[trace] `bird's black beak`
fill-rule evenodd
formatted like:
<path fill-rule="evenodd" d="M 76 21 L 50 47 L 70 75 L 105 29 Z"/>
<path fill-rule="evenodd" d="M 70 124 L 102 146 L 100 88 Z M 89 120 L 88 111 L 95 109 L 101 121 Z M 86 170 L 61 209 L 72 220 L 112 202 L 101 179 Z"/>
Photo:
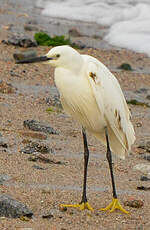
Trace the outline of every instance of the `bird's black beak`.
<path fill-rule="evenodd" d="M 17 60 L 16 63 L 17 64 L 25 64 L 29 63 L 44 62 L 50 60 L 51 60 L 53 59 L 46 56 L 41 56 L 39 57 L 35 57 L 21 60 Z"/>

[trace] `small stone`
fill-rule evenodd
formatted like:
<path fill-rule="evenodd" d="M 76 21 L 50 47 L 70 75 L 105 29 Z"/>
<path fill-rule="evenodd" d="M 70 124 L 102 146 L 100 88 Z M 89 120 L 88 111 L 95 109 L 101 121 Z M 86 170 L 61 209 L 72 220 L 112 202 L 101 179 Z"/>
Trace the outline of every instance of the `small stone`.
<path fill-rule="evenodd" d="M 62 212 L 66 212 L 67 211 L 67 207 L 59 206 L 59 210 Z"/>
<path fill-rule="evenodd" d="M 42 218 L 46 219 L 50 219 L 54 217 L 51 213 L 46 214 L 42 215 Z"/>
<path fill-rule="evenodd" d="M 25 120 L 23 124 L 25 128 L 26 127 L 34 131 L 39 131 L 51 134 L 58 134 L 56 130 L 53 129 L 53 128 L 46 124 L 45 123 L 34 120 Z"/>
<path fill-rule="evenodd" d="M 63 163 L 59 161 L 55 161 L 48 158 L 44 157 L 41 155 L 34 155 L 28 158 L 29 161 L 37 162 L 38 161 L 43 163 L 54 164 L 61 164 Z"/>
<path fill-rule="evenodd" d="M 5 195 L 0 195 L 0 216 L 2 216 L 14 218 L 19 218 L 23 216 L 30 218 L 31 218 L 33 214 L 31 210 L 25 205 L 18 201 L 12 198 L 11 196 L 7 195 L 3 194 Z"/>
<path fill-rule="evenodd" d="M 139 186 L 138 185 L 137 190 L 150 191 L 150 187 L 143 186 Z"/>
<path fill-rule="evenodd" d="M 141 176 L 140 180 L 143 181 L 149 181 L 150 179 L 150 178 L 149 178 L 146 176 Z"/>
<path fill-rule="evenodd" d="M 146 141 L 142 141 L 139 145 L 138 148 L 141 148 L 147 151 L 148 152 L 150 152 L 150 140 L 144 140 Z"/>
<path fill-rule="evenodd" d="M 142 127 L 142 123 L 141 122 L 137 122 L 136 125 L 136 127 Z"/>
<path fill-rule="evenodd" d="M 145 93 L 143 94 L 147 93 L 148 89 L 146 88 L 141 88 L 133 92 L 138 93 L 140 93 L 138 94 Z"/>
<path fill-rule="evenodd" d="M 132 199 L 133 200 L 128 200 L 124 202 L 124 205 L 127 206 L 135 208 L 141 208 L 144 204 L 142 200 Z"/>
<path fill-rule="evenodd" d="M 143 157 L 145 160 L 150 161 L 150 155 L 145 154 Z"/>
<path fill-rule="evenodd" d="M 0 185 L 1 185 L 6 181 L 8 181 L 12 178 L 10 176 L 5 174 L 1 174 L 0 177 Z"/>
<path fill-rule="evenodd" d="M 30 142 L 27 146 L 23 147 L 25 148 L 19 151 L 26 154 L 31 154 L 37 152 L 43 153 L 43 154 L 51 152 L 53 152 L 53 150 L 49 148 L 49 147 L 44 144 L 40 143 L 42 144 L 34 142 Z"/>
<path fill-rule="evenodd" d="M 31 40 L 30 38 L 23 36 L 13 36 L 11 37 L 6 40 L 2 40 L 2 43 L 9 45 L 12 45 L 26 48 L 31 47 L 36 47 L 37 45 L 37 43 L 36 42 Z"/>
<path fill-rule="evenodd" d="M 132 68 L 130 64 L 126 63 L 122 63 L 118 68 L 119 69 L 130 71 L 132 71 Z"/>
<path fill-rule="evenodd" d="M 150 95 L 148 95 L 147 94 L 146 99 L 150 100 Z"/>
<path fill-rule="evenodd" d="M 26 51 L 24 52 L 18 51 L 13 54 L 14 59 L 17 60 L 21 60 L 29 58 L 36 57 L 37 55 L 36 51 L 34 50 L 29 50 L 31 51 Z"/>
<path fill-rule="evenodd" d="M 6 143 L 2 140 L 0 140 L 0 147 L 7 148 L 8 148 L 8 144 Z"/>
<path fill-rule="evenodd" d="M 32 167 L 39 170 L 44 170 L 46 169 L 41 167 L 38 165 L 33 165 Z"/>

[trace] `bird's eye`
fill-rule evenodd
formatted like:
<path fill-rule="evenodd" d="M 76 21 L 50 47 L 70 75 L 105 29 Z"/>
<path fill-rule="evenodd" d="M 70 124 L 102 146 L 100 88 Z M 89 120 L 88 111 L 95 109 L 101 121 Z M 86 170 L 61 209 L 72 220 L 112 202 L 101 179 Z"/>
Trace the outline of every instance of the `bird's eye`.
<path fill-rule="evenodd" d="M 59 58 L 60 56 L 60 54 L 57 54 L 56 57 Z"/>

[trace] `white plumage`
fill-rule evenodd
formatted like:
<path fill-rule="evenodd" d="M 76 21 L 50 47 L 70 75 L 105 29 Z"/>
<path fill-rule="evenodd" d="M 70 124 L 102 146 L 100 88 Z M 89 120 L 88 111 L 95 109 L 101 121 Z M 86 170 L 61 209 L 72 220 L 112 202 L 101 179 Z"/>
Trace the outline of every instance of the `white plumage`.
<path fill-rule="evenodd" d="M 82 130 L 84 149 L 84 173 L 83 190 L 81 202 L 79 204 L 61 205 L 64 207 L 77 207 L 82 210 L 86 208 L 93 211 L 93 209 L 88 202 L 86 193 L 87 171 L 89 156 L 88 144 L 85 130 L 87 130 L 107 146 L 106 156 L 109 164 L 113 193 L 113 200 L 106 208 L 100 209 L 104 211 L 110 210 L 110 213 L 116 209 L 120 209 L 123 213 L 128 213 L 121 205 L 117 197 L 113 172 L 111 150 L 118 156 L 124 159 L 127 154 L 128 154 L 135 139 L 134 129 L 130 120 L 131 116 L 126 102 L 118 81 L 110 71 L 99 61 L 93 57 L 86 55 L 81 55 L 74 49 L 68 46 L 59 46 L 50 50 L 46 56 L 37 57 L 16 62 L 20 64 L 39 62 L 45 62 L 55 67 L 55 82 L 60 94 L 62 104 L 66 112 L 79 122 L 83 126 Z"/>
<path fill-rule="evenodd" d="M 68 46 L 61 46 L 51 49 L 47 55 L 47 57 L 53 57 L 59 54 L 60 58 L 52 58 L 55 60 L 50 60 L 50 64 L 56 67 L 55 70 L 55 82 L 60 94 L 62 104 L 66 112 L 79 122 L 80 124 L 104 144 L 106 145 L 105 131 L 105 127 L 107 127 L 111 149 L 116 155 L 123 159 L 128 154 L 135 139 L 134 129 L 130 120 L 131 118 L 130 112 L 119 84 L 117 80 L 114 76 L 108 69 L 108 68 L 99 61 L 93 57 L 88 55 L 81 55 L 74 49 Z"/>

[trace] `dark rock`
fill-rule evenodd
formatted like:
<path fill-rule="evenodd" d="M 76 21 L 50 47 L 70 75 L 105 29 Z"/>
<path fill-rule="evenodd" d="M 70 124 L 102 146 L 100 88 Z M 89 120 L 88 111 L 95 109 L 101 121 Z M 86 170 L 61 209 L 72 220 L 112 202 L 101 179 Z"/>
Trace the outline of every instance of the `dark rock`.
<path fill-rule="evenodd" d="M 37 45 L 37 43 L 29 38 L 25 37 L 18 36 L 14 36 L 12 37 L 11 37 L 6 40 L 2 40 L 2 43 L 9 45 L 12 45 L 26 48 L 31 47 L 36 47 Z"/>
<path fill-rule="evenodd" d="M 43 163 L 56 164 L 61 164 L 63 163 L 59 161 L 55 161 L 48 158 L 44 157 L 40 155 L 34 155 L 28 158 L 29 161 L 37 162 L 38 161 Z"/>
<path fill-rule="evenodd" d="M 138 185 L 137 190 L 150 191 L 150 187 L 143 186 L 139 186 Z"/>
<path fill-rule="evenodd" d="M 24 216 L 29 217 L 27 218 L 31 218 L 33 214 L 31 210 L 25 205 L 18 201 L 12 198 L 11 196 L 7 195 L 0 195 L 0 216 L 2 216 L 14 218 L 18 218 Z"/>
<path fill-rule="evenodd" d="M 149 178 L 146 176 L 141 176 L 140 180 L 143 181 L 149 181 L 150 179 L 150 178 Z"/>
<path fill-rule="evenodd" d="M 41 167 L 38 165 L 33 165 L 32 167 L 39 170 L 44 170 L 46 169 Z"/>
<path fill-rule="evenodd" d="M 146 141 L 144 141 L 139 144 L 138 148 L 141 148 L 147 151 L 148 152 L 150 152 L 150 141 L 148 140 Z"/>
<path fill-rule="evenodd" d="M 147 95 L 146 98 L 148 100 L 150 100 L 150 95 Z"/>
<path fill-rule="evenodd" d="M 46 124 L 45 123 L 34 120 L 25 120 L 23 124 L 25 128 L 26 127 L 34 131 L 39 131 L 51 134 L 58 134 L 56 130 L 53 129 L 53 128 Z"/>
<path fill-rule="evenodd" d="M 36 57 L 37 55 L 36 51 L 35 50 L 32 50 L 24 52 L 18 51 L 13 54 L 14 59 L 17 60 L 21 60 L 29 58 Z"/>
<path fill-rule="evenodd" d="M 47 97 L 46 100 L 46 104 L 53 106 L 55 106 L 61 109 L 62 109 L 62 106 L 60 100 L 59 95 L 52 95 L 54 96 Z"/>
<path fill-rule="evenodd" d="M 124 93 L 126 100 L 128 104 L 139 105 L 147 107 L 150 107 L 150 103 L 148 99 L 147 101 L 145 98 L 145 93 L 143 96 L 142 94 L 138 95 L 137 93 L 127 90 L 125 91 L 124 92 Z"/>
<path fill-rule="evenodd" d="M 124 202 L 124 205 L 127 206 L 135 208 L 139 208 L 143 206 L 144 204 L 142 200 L 132 199 L 134 200 L 128 200 Z"/>
<path fill-rule="evenodd" d="M 11 177 L 5 174 L 1 174 L 0 177 L 0 185 L 2 185 L 5 181 L 9 181 L 11 178 Z"/>
<path fill-rule="evenodd" d="M 27 154 L 31 154 L 35 152 L 39 152 L 44 154 L 46 153 L 53 152 L 53 150 L 49 148 L 49 147 L 44 144 L 41 143 L 41 144 L 33 142 L 32 142 L 28 144 L 25 148 L 20 151 L 21 152 Z"/>
<path fill-rule="evenodd" d="M 8 148 L 8 144 L 6 143 L 2 140 L 0 140 L 0 147 L 7 148 Z"/>
<path fill-rule="evenodd" d="M 42 218 L 47 219 L 51 219 L 49 218 L 55 217 L 50 213 L 42 215 Z"/>
<path fill-rule="evenodd" d="M 144 93 L 145 95 L 148 91 L 148 89 L 146 88 L 141 88 L 133 92 L 137 93 L 142 94 Z"/>
<path fill-rule="evenodd" d="M 144 159 L 148 161 L 150 161 L 150 155 L 147 155 L 147 154 L 143 156 Z"/>
<path fill-rule="evenodd" d="M 130 71 L 132 71 L 133 70 L 130 64 L 126 63 L 122 63 L 118 68 L 119 69 Z"/>

